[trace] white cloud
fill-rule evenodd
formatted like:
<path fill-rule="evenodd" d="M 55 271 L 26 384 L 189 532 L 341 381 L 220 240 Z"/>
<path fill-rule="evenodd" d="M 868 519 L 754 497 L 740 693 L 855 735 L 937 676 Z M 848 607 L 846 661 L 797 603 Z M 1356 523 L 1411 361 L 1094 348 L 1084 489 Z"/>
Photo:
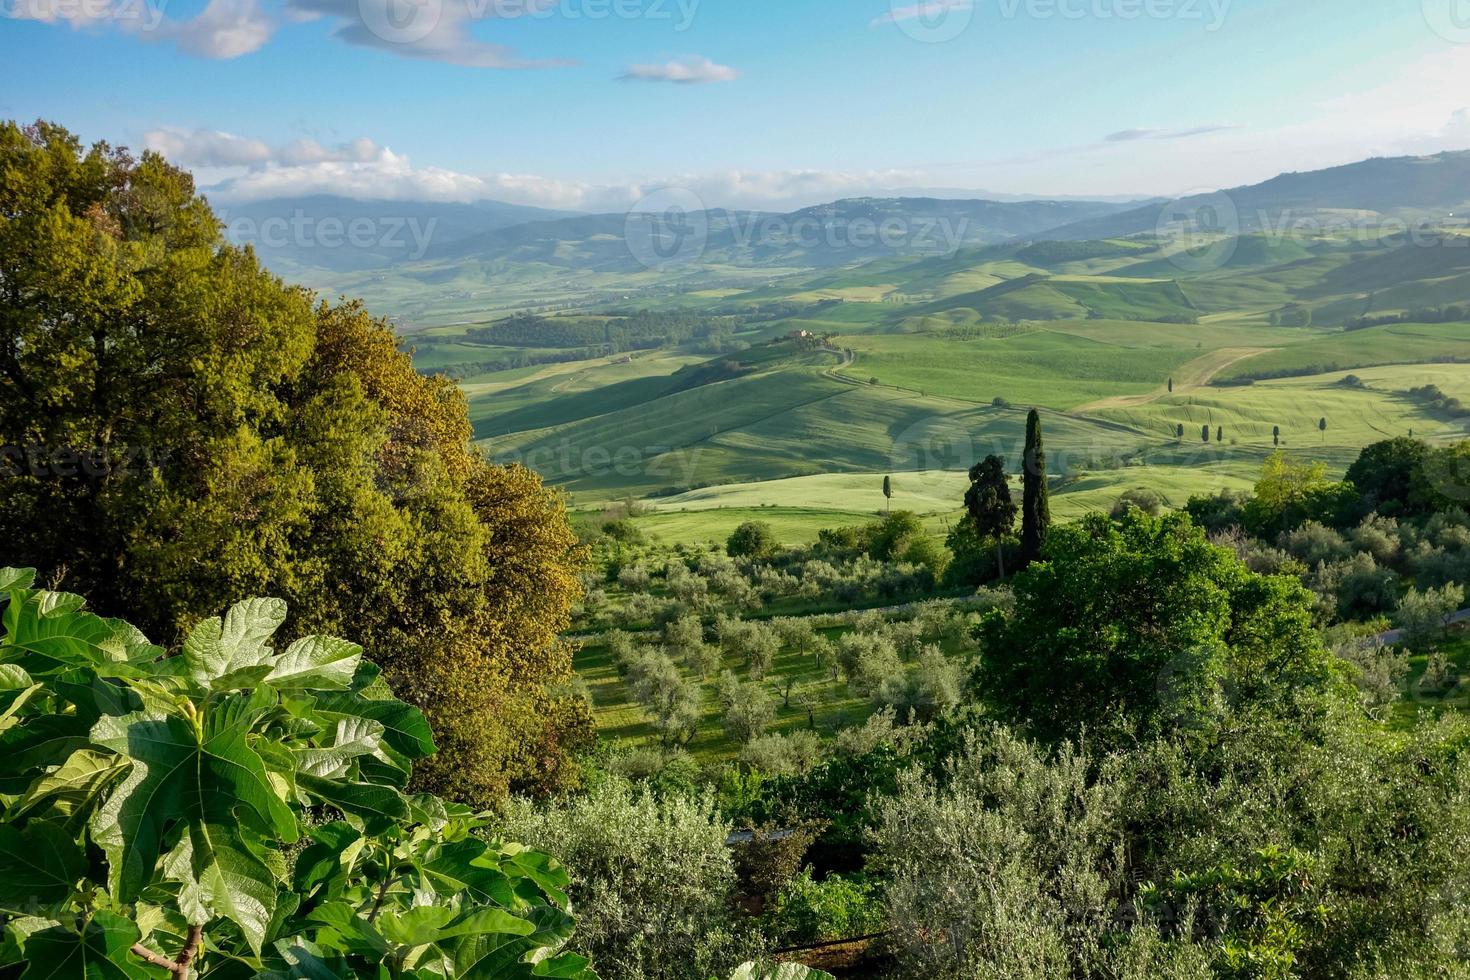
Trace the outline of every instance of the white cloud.
<path fill-rule="evenodd" d="M 661 64 L 643 64 L 633 65 L 620 77 L 625 80 L 669 82 L 688 85 L 732 81 L 739 77 L 739 72 L 730 66 L 722 65 L 703 57 L 686 57 L 672 60 Z"/>
<path fill-rule="evenodd" d="M 12 0 L 7 4 L 0 0 L 0 9 L 8 9 L 10 17 L 91 29 L 114 28 L 144 41 L 175 43 L 181 50 L 206 59 L 230 59 L 256 51 L 270 40 L 281 24 L 326 19 L 335 23 L 334 36 L 345 42 L 406 57 L 431 60 L 469 67 L 515 69 L 572 65 L 566 59 L 526 59 L 510 47 L 481 40 L 473 34 L 474 24 L 523 17 L 539 17 L 553 10 L 561 0 L 284 0 L 267 13 L 259 0 L 211 0 L 203 12 L 182 21 L 164 16 L 168 0 Z"/>
<path fill-rule="evenodd" d="M 328 18 L 338 23 L 334 35 L 349 44 L 377 49 L 404 57 L 431 60 L 467 67 L 506 69 L 545 68 L 572 64 L 564 59 L 529 60 L 506 46 L 476 39 L 471 29 L 476 22 L 533 16 L 556 5 L 556 0 L 345 0 L 286 0 L 287 13 L 294 18 Z"/>
<path fill-rule="evenodd" d="M 210 0 L 208 6 L 196 17 L 170 26 L 163 34 L 175 38 L 181 49 L 201 57 L 213 59 L 231 59 L 258 50 L 271 38 L 276 25 L 261 9 L 256 0 Z"/>
<path fill-rule="evenodd" d="M 166 0 L 14 0 L 9 9 L 11 18 L 70 25 L 73 29 L 114 29 L 143 41 L 175 44 L 184 52 L 211 59 L 230 59 L 258 50 L 271 38 L 276 26 L 274 20 L 262 10 L 257 0 L 212 0 L 203 11 L 186 20 L 173 20 L 165 17 Z"/>
<path fill-rule="evenodd" d="M 436 167 L 414 167 L 407 158 L 382 149 L 372 161 L 333 160 L 301 165 L 268 164 L 231 176 L 207 191 L 213 201 L 232 202 L 323 194 L 378 200 L 461 202 L 485 199 L 557 209 L 591 212 L 616 212 L 625 210 L 654 190 L 673 186 L 693 194 L 709 206 L 761 210 L 790 210 L 843 197 L 881 195 L 889 188 L 911 184 L 923 176 L 910 171 L 848 173 L 825 171 L 727 171 L 698 174 L 675 174 L 616 182 L 572 181 L 538 175 L 499 172 L 473 175 Z"/>
<path fill-rule="evenodd" d="M 236 136 L 228 133 L 203 129 L 187 130 L 175 127 L 167 127 L 150 131 L 144 135 L 144 147 L 158 152 L 179 166 L 213 168 L 264 164 L 272 158 L 272 150 L 265 142 Z"/>
<path fill-rule="evenodd" d="M 493 172 L 473 174 L 432 166 L 415 166 L 410 159 L 365 137 L 330 145 L 304 137 L 279 146 L 225 132 L 169 126 L 146 132 L 143 145 L 164 154 L 171 162 L 197 171 L 212 200 L 223 203 L 322 194 L 377 200 L 464 202 L 485 199 L 565 210 L 612 212 L 623 211 L 653 190 L 674 186 L 697 196 L 709 206 L 786 211 L 843 197 L 891 195 L 892 188 L 918 186 L 928 179 L 923 172 L 907 169 L 855 171 L 803 170 L 729 170 L 704 173 L 664 173 L 611 181 L 571 180 L 526 173 Z"/>
<path fill-rule="evenodd" d="M 922 18 L 926 20 L 932 20 L 951 11 L 965 11 L 973 9 L 973 0 L 925 0 L 909 6 L 895 7 L 888 13 L 875 18 L 869 23 L 872 27 Z"/>

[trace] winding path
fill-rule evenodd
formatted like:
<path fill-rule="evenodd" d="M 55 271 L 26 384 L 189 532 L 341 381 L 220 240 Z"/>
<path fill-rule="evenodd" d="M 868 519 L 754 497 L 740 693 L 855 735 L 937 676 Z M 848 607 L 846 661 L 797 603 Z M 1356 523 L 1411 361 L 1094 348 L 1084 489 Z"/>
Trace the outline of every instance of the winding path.
<path fill-rule="evenodd" d="M 1399 643 L 1403 636 L 1404 630 L 1400 629 L 1392 629 L 1378 635 L 1377 639 L 1386 646 Z M 1470 609 L 1464 609 L 1450 615 L 1444 622 L 1446 627 L 1463 621 L 1470 620 Z"/>
<path fill-rule="evenodd" d="M 1277 348 L 1219 348 L 1183 365 L 1175 375 L 1175 393 L 1184 390 L 1206 386 L 1222 371 L 1240 362 Z M 1125 396 L 1113 396 L 1078 406 L 1070 410 L 1070 414 L 1077 415 L 1109 409 L 1128 408 L 1150 403 L 1171 393 L 1166 385 L 1146 394 Z"/>

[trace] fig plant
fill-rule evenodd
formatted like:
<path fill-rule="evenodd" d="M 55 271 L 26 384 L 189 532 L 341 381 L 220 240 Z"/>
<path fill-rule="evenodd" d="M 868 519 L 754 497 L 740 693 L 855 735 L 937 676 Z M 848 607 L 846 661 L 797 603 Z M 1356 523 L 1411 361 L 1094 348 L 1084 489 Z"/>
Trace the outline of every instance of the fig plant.
<path fill-rule="evenodd" d="M 311 635 L 276 650 L 271 640 L 287 615 L 282 600 L 252 598 L 197 626 L 172 656 L 125 622 L 88 613 L 80 596 L 34 588 L 33 570 L 0 571 L 0 914 L 0 974 L 31 980 L 217 977 L 320 978 L 596 978 L 586 959 L 565 948 L 574 930 L 565 872 L 550 856 L 489 836 L 485 818 L 462 806 L 407 791 L 413 763 L 435 751 L 430 728 L 417 710 L 395 699 L 359 646 L 341 639 Z"/>

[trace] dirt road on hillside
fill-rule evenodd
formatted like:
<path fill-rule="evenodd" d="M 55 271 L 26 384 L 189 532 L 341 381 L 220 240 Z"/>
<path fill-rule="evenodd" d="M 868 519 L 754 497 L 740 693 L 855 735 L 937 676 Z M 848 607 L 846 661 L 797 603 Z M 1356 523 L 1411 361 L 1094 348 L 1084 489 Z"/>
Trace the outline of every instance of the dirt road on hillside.
<path fill-rule="evenodd" d="M 1220 348 L 1183 365 L 1174 376 L 1174 393 L 1208 385 L 1219 373 L 1240 362 L 1270 351 L 1275 348 Z M 1170 393 L 1166 385 L 1146 394 L 1129 396 L 1113 396 L 1072 408 L 1069 414 L 1077 415 L 1109 409 L 1134 407 L 1153 402 Z"/>

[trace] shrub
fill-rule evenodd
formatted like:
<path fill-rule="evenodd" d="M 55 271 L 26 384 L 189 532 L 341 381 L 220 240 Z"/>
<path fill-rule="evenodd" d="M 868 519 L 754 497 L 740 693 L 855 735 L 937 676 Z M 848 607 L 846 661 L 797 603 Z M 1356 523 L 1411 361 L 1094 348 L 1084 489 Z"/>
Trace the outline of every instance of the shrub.
<path fill-rule="evenodd" d="M 1400 595 L 1400 578 L 1393 570 L 1379 566 L 1370 554 L 1359 553 L 1344 561 L 1320 566 L 1311 577 L 1311 587 L 1318 595 L 1325 610 L 1343 620 L 1369 617 L 1373 615 L 1390 613 L 1397 607 Z"/>
<path fill-rule="evenodd" d="M 1343 624 L 1324 630 L 1324 640 L 1330 651 L 1353 669 L 1353 679 L 1358 689 L 1360 705 L 1371 717 L 1382 718 L 1400 701 L 1410 666 L 1407 654 L 1382 642 L 1375 632 L 1366 632 L 1373 628 L 1350 624 Z"/>
<path fill-rule="evenodd" d="M 991 613 L 982 624 L 983 651 L 976 680 L 991 706 L 1043 738 L 1070 737 L 1087 727 L 1090 739 L 1120 725 L 1149 731 L 1213 725 L 1239 708 L 1307 714 L 1320 710 L 1322 696 L 1339 688 L 1337 677 L 1312 623 L 1312 597 L 1297 580 L 1253 574 L 1233 554 L 1211 545 L 1184 514 L 1153 518 L 1133 510 L 1117 525 L 1097 514 L 1051 532 L 1046 560 L 1015 576 L 1016 612 L 1007 619 Z"/>
<path fill-rule="evenodd" d="M 1043 750 L 1000 729 L 974 732 L 937 781 L 916 769 L 900 777 L 897 794 L 882 802 L 870 870 L 885 877 L 884 900 L 902 976 L 1191 978 L 1418 977 L 1456 974 L 1467 931 L 1458 890 L 1470 882 L 1470 874 L 1453 857 L 1470 825 L 1461 800 L 1470 776 L 1459 756 L 1467 725 L 1460 719 L 1385 738 L 1352 721 L 1305 729 L 1255 717 L 1213 741 L 1188 748 L 1175 739 L 1144 740 L 1120 755 L 1066 746 Z"/>
<path fill-rule="evenodd" d="M 1121 517 L 1131 509 L 1137 509 L 1151 516 L 1158 516 L 1166 507 L 1166 502 L 1161 494 L 1148 488 L 1137 488 L 1126 491 L 1120 496 L 1111 509 L 1111 516 L 1116 519 Z"/>
<path fill-rule="evenodd" d="M 786 943 L 811 943 L 849 938 L 875 933 L 883 929 L 884 919 L 879 890 L 874 884 L 863 879 L 831 875 L 820 881 L 814 880 L 809 868 L 786 883 L 776 897 L 768 915 L 772 929 Z"/>
<path fill-rule="evenodd" d="M 325 636 L 304 636 L 277 653 L 271 644 L 288 611 L 278 599 L 249 599 L 191 629 L 178 656 L 168 657 L 130 625 L 84 612 L 81 596 L 31 589 L 33 572 L 3 569 L 4 635 L 0 650 L 5 722 L 0 723 L 0 776 L 13 790 L 0 800 L 0 906 L 28 912 L 7 922 L 0 969 L 27 962 L 26 977 L 143 977 L 159 975 L 366 976 L 432 961 L 441 977 L 557 975 L 595 980 L 586 959 L 560 950 L 572 931 L 565 871 L 543 854 L 477 837 L 485 821 L 465 807 L 402 791 L 414 764 L 435 749 L 421 713 L 393 698 L 378 671 L 353 643 Z"/>
<path fill-rule="evenodd" d="M 732 557 L 762 558 L 772 554 L 779 548 L 772 527 L 765 522 L 755 521 L 748 521 L 738 526 L 730 535 L 726 544 L 726 552 Z"/>
<path fill-rule="evenodd" d="M 1394 616 L 1394 624 L 1403 631 L 1403 640 L 1411 649 L 1424 650 L 1432 648 L 1445 633 L 1451 615 L 1463 606 L 1466 593 L 1464 588 L 1456 583 L 1429 589 L 1422 592 L 1412 587 L 1403 597 Z"/>
<path fill-rule="evenodd" d="M 1315 521 L 1309 521 L 1299 528 L 1283 535 L 1280 544 L 1290 554 L 1313 567 L 1321 563 L 1339 561 L 1348 557 L 1353 552 L 1346 538 L 1337 532 Z"/>
<path fill-rule="evenodd" d="M 602 980 L 705 980 L 713 974 L 722 975 L 750 956 L 751 950 L 733 947 L 730 905 L 736 881 L 734 861 L 726 842 L 730 829 L 709 797 L 673 796 L 661 799 L 612 779 L 586 795 L 538 810 L 523 802 L 512 805 L 502 830 L 508 837 L 525 840 L 559 857 L 574 879 L 568 892 L 579 917 L 579 945 L 593 957 Z"/>
<path fill-rule="evenodd" d="M 1368 516 L 1355 528 L 1349 532 L 1349 537 L 1355 550 L 1370 554 L 1379 564 L 1388 565 L 1394 564 L 1399 557 L 1401 546 L 1400 528 L 1397 520 L 1373 514 Z"/>
<path fill-rule="evenodd" d="M 740 761 L 767 774 L 782 776 L 805 774 L 820 761 L 822 756 L 821 740 L 817 733 L 809 730 L 800 730 L 787 735 L 773 733 L 759 736 L 746 743 L 740 754 Z"/>

